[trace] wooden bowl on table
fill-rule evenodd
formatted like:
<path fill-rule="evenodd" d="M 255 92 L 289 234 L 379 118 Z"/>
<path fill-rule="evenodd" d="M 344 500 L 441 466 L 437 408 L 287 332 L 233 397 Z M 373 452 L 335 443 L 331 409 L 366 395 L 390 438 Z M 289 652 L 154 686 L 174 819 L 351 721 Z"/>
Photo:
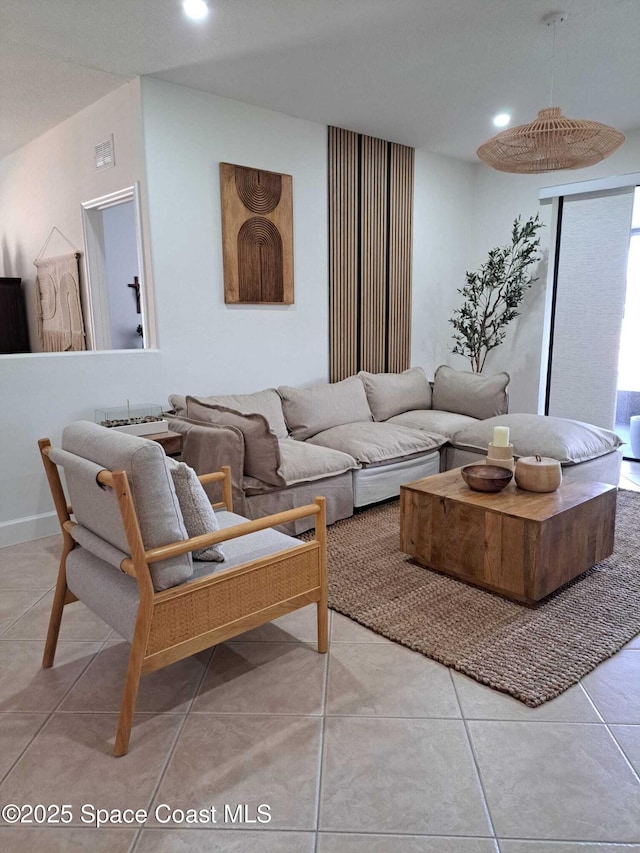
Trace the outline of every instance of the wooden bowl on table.
<path fill-rule="evenodd" d="M 513 472 L 509 469 L 497 466 L 481 463 L 464 466 L 461 470 L 462 477 L 466 484 L 473 490 L 483 492 L 497 492 L 506 487 L 513 477 Z"/>

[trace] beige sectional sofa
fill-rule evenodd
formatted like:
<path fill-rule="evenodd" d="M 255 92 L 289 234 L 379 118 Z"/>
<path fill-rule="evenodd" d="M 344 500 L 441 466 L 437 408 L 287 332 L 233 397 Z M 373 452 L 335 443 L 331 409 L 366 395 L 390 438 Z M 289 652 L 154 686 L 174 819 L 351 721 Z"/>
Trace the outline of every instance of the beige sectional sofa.
<path fill-rule="evenodd" d="M 308 502 L 319 493 L 327 498 L 327 522 L 350 516 L 354 509 L 397 495 L 401 484 L 484 457 L 495 425 L 509 425 L 516 457 L 538 453 L 560 459 L 567 477 L 618 483 L 621 440 L 612 432 L 578 422 L 527 414 L 508 414 L 507 373 L 485 376 L 441 366 L 430 384 L 422 368 L 415 367 L 398 374 L 377 374 L 362 372 L 339 382 L 318 384 L 305 388 L 279 387 L 248 394 L 203 397 L 171 395 L 170 428 L 183 434 L 182 459 L 200 474 L 220 469 L 223 464 L 231 465 L 235 510 L 252 519 Z M 287 532 L 304 532 L 306 519 Z"/>

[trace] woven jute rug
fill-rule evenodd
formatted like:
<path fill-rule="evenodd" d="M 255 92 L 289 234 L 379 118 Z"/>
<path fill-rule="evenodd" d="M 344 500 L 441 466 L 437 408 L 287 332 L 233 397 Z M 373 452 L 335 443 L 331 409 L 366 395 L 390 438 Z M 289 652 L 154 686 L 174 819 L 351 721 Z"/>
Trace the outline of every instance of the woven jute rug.
<path fill-rule="evenodd" d="M 370 629 L 534 707 L 556 697 L 613 654 L 640 631 L 640 493 L 618 491 L 615 548 L 614 554 L 533 607 L 521 605 L 419 566 L 399 550 L 399 500 L 361 511 L 351 518 L 336 523 L 328 529 L 329 606 Z"/>

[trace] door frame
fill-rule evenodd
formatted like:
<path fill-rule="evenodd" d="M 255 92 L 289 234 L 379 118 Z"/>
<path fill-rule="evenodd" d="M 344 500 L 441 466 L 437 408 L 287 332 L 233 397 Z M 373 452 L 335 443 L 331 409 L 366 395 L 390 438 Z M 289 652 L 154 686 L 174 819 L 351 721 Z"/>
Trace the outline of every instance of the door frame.
<path fill-rule="evenodd" d="M 150 330 L 144 259 L 139 185 L 136 181 L 133 186 L 81 203 L 83 233 L 85 250 L 85 274 L 82 289 L 82 300 L 87 309 L 85 320 L 85 330 L 87 338 L 87 348 L 93 350 L 112 350 L 110 319 L 102 211 L 110 207 L 133 201 L 136 235 L 136 244 L 140 293 L 141 321 L 143 332 L 143 349 L 150 347 Z"/>

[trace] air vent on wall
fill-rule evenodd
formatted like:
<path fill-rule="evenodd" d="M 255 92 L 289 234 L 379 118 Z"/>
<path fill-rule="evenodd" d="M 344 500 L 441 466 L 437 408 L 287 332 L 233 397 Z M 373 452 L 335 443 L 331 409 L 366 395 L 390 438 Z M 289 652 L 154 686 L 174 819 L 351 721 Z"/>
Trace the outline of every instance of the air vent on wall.
<path fill-rule="evenodd" d="M 115 161 L 113 139 L 113 135 L 110 135 L 107 139 L 95 145 L 95 164 L 96 170 L 102 170 L 113 167 L 115 165 Z"/>

